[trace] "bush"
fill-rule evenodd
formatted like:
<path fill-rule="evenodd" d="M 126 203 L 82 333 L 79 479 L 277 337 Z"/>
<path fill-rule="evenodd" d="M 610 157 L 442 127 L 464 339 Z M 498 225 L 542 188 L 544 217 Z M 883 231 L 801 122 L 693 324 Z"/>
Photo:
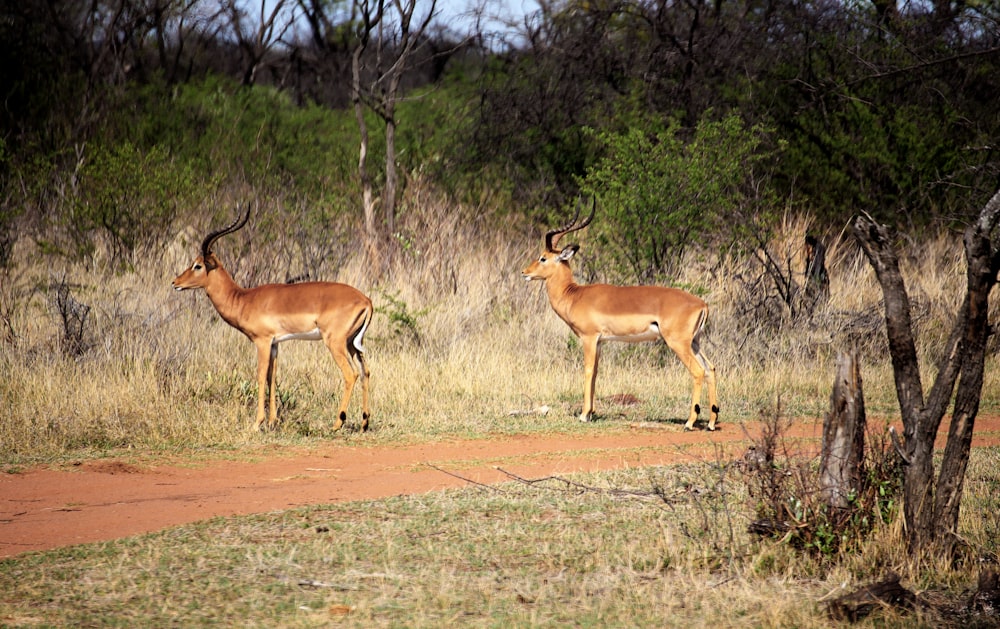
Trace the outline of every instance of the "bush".
<path fill-rule="evenodd" d="M 800 551 L 823 557 L 835 557 L 837 553 L 856 550 L 878 527 L 888 524 L 897 516 L 902 494 L 900 460 L 892 448 L 887 433 L 867 432 L 864 459 L 861 463 L 864 474 L 857 492 L 849 497 L 847 508 L 835 508 L 825 502 L 814 457 L 800 453 L 784 436 L 791 422 L 780 417 L 780 410 L 771 415 L 762 417 L 763 432 L 749 448 L 739 466 L 749 495 L 750 507 L 756 518 L 749 526 L 749 532 L 779 539 Z"/>
<path fill-rule="evenodd" d="M 765 130 L 759 127 L 746 127 L 736 114 L 713 122 L 707 114 L 698 125 L 689 141 L 683 139 L 683 130 L 675 120 L 666 124 L 632 125 L 624 131 L 601 131 L 596 134 L 606 153 L 587 173 L 581 185 L 582 192 L 597 197 L 603 220 L 594 223 L 593 229 L 607 265 L 617 274 L 652 282 L 673 278 L 678 272 L 690 247 L 719 237 L 732 238 L 739 228 L 731 219 L 752 201 L 748 192 L 754 182 L 755 171 L 766 155 L 760 151 Z"/>
<path fill-rule="evenodd" d="M 163 227 L 170 224 L 178 209 L 196 190 L 194 172 L 184 164 L 172 159 L 166 149 L 156 146 L 145 152 L 129 142 L 114 146 L 98 146 L 91 152 L 80 173 L 79 195 L 74 201 L 69 219 L 72 234 L 78 253 L 87 253 L 95 247 L 94 232 L 107 236 L 115 268 L 125 268 L 133 265 L 133 253 L 138 249 L 162 244 L 169 234 Z"/>

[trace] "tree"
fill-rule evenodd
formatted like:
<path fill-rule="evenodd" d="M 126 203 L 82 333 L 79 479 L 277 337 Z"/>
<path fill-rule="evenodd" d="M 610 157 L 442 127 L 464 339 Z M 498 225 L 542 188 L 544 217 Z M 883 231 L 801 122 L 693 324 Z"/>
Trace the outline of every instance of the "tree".
<path fill-rule="evenodd" d="M 416 14 L 417 0 L 354 0 L 357 21 L 358 37 L 353 53 L 351 94 L 360 133 L 360 145 L 358 166 L 362 187 L 366 241 L 369 254 L 378 268 L 383 268 L 391 257 L 390 240 L 394 232 L 399 178 L 396 160 L 396 107 L 400 97 L 401 79 L 413 61 L 415 52 L 425 41 L 424 35 L 436 12 L 436 0 L 431 0 L 423 16 Z M 384 184 L 381 197 L 382 224 L 379 230 L 373 177 L 368 167 L 369 137 L 365 113 L 366 108 L 375 113 L 385 125 L 385 157 Z"/>
<path fill-rule="evenodd" d="M 974 424 L 979 407 L 987 342 L 994 329 L 988 319 L 989 297 L 1000 271 L 1000 251 L 993 240 L 1000 218 L 1000 194 L 998 190 L 964 232 L 964 243 L 968 266 L 966 294 L 938 366 L 936 379 L 928 395 L 924 397 L 910 313 L 910 305 L 896 255 L 891 246 L 892 234 L 887 226 L 877 223 L 868 215 L 858 216 L 853 223 L 853 231 L 875 271 L 884 295 L 886 327 L 903 425 L 903 442 L 898 448 L 905 465 L 903 474 L 904 512 L 909 545 L 914 551 L 936 545 L 952 553 Z M 933 456 L 934 440 L 954 392 L 955 402 L 941 469 L 935 486 Z"/>
<path fill-rule="evenodd" d="M 594 230 L 601 248 L 617 273 L 648 283 L 672 279 L 683 266 L 688 248 L 699 243 L 705 244 L 713 235 L 726 244 L 741 227 L 726 215 L 734 208 L 749 208 L 764 161 L 770 155 L 763 145 L 767 130 L 761 127 L 748 127 L 735 113 L 713 121 L 711 112 L 707 112 L 692 131 L 684 130 L 677 121 L 644 121 L 621 132 L 595 132 L 604 154 L 587 172 L 580 185 L 582 193 L 599 198 L 603 221 Z"/>
<path fill-rule="evenodd" d="M 766 124 L 787 147 L 774 172 L 773 183 L 778 196 L 805 203 L 823 224 L 842 224 L 844 207 L 866 207 L 881 220 L 903 212 L 919 227 L 943 215 L 958 215 L 965 202 L 962 190 L 992 186 L 1000 167 L 994 143 L 998 127 L 995 108 L 1000 62 L 1000 12 L 996 3 L 817 2 L 724 3 L 711 1 L 566 0 L 542 3 L 519 33 L 518 46 L 495 56 L 482 82 L 481 127 L 469 143 L 469 162 L 502 161 L 520 199 L 535 205 L 561 205 L 578 191 L 573 184 L 592 162 L 594 148 L 578 130 L 585 125 L 603 130 L 621 122 L 622 103 L 636 102 L 652 116 L 672 117 L 691 129 L 709 108 L 723 114 L 737 109 L 749 124 Z"/>
<path fill-rule="evenodd" d="M 255 21 L 243 6 L 250 3 L 240 2 L 236 0 L 225 0 L 224 10 L 229 16 L 233 36 L 236 38 L 243 61 L 242 84 L 247 87 L 255 83 L 258 70 L 270 50 L 293 26 L 298 17 L 296 10 L 297 6 L 292 4 L 291 0 L 260 0 L 258 14 Z"/>

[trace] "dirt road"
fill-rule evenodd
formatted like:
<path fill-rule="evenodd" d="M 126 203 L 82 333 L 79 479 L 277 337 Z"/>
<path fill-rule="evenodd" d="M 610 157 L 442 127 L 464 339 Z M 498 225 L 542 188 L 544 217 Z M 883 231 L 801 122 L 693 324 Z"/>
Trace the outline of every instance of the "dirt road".
<path fill-rule="evenodd" d="M 60 468 L 39 468 L 0 474 L 0 558 L 38 550 L 125 537 L 215 517 L 267 512 L 314 504 L 333 503 L 431 491 L 477 483 L 493 483 L 509 479 L 504 471 L 526 478 L 586 471 L 712 460 L 741 455 L 749 441 L 742 427 L 724 424 L 722 432 L 683 432 L 675 425 L 630 424 L 627 431 L 609 435 L 570 436 L 557 434 L 500 437 L 470 441 L 451 441 L 402 446 L 347 445 L 334 442 L 311 450 L 265 449 L 246 454 L 246 461 L 215 460 L 206 462 L 138 466 L 115 460 L 88 461 Z M 1000 417 L 978 418 L 975 446 L 1000 444 Z M 789 436 L 803 439 L 804 448 L 815 448 L 821 433 L 820 422 L 795 422 Z M 759 426 L 746 425 L 751 436 L 759 434 Z"/>

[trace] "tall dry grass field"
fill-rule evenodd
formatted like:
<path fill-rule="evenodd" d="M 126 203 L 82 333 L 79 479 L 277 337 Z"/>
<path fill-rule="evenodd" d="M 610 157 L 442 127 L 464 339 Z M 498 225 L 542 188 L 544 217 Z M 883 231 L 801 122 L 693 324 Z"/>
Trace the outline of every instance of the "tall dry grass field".
<path fill-rule="evenodd" d="M 0 424 L 0 460 L 13 464 L 115 453 L 234 451 L 263 442 L 302 443 L 333 439 L 368 443 L 535 431 L 615 431 L 632 419 L 680 423 L 686 414 L 691 381 L 680 363 L 664 346 L 609 345 L 603 354 L 597 392 L 599 421 L 584 426 L 575 420 L 582 402 L 582 353 L 578 342 L 550 308 L 541 283 L 524 283 L 519 272 L 542 248 L 541 234 L 517 221 L 493 219 L 495 208 L 458 208 L 416 183 L 404 201 L 397 262 L 380 278 L 365 267 L 349 223 L 304 240 L 280 220 L 281 200 L 262 200 L 246 230 L 220 240 L 215 249 L 241 285 L 282 281 L 311 267 L 315 279 L 350 282 L 371 296 L 378 310 L 366 341 L 372 373 L 373 431 L 357 432 L 359 405 L 353 403 L 347 429 L 335 434 L 330 429 L 342 387 L 341 376 L 321 343 L 293 342 L 281 344 L 279 363 L 280 427 L 274 433 L 252 433 L 256 357 L 250 342 L 220 320 L 203 291 L 172 292 L 169 282 L 195 258 L 203 235 L 235 216 L 235 197 L 195 210 L 170 247 L 136 256 L 132 271 L 114 273 L 100 255 L 77 265 L 39 252 L 28 242 L 19 243 L 15 266 L 5 272 L 0 290 L 0 393 L 6 418 Z M 718 368 L 722 429 L 780 407 L 783 414 L 813 418 L 826 412 L 836 353 L 856 343 L 860 348 L 869 413 L 893 418 L 896 406 L 881 317 L 881 294 L 872 271 L 848 233 L 827 236 L 831 295 L 807 316 L 791 317 L 754 258 L 705 248 L 693 252 L 690 266 L 677 283 L 700 293 L 713 308 L 707 352 Z M 965 286 L 960 236 L 944 234 L 924 241 L 902 243 L 901 252 L 928 380 Z M 788 217 L 768 248 L 796 283 L 802 284 L 802 239 L 811 226 L 806 219 Z M 996 358 L 989 359 L 983 409 L 997 408 Z M 634 395 L 639 405 L 619 407 L 606 398 L 619 393 Z M 582 244 L 580 268 L 593 252 L 585 232 L 572 235 Z M 551 408 L 547 415 L 511 414 L 544 406 Z"/>

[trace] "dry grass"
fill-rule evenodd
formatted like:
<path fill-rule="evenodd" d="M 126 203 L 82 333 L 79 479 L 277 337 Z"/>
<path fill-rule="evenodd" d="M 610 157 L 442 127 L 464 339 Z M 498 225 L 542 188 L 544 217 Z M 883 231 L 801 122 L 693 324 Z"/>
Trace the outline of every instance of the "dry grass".
<path fill-rule="evenodd" d="M 581 350 L 567 328 L 551 311 L 541 285 L 523 283 L 519 271 L 537 252 L 541 238 L 516 224 L 495 222 L 481 212 L 452 207 L 417 184 L 410 189 L 400 237 L 403 254 L 385 277 L 376 282 L 349 248 L 335 244 L 326 258 L 290 236 L 249 229 L 249 239 L 231 237 L 220 244 L 220 253 L 237 280 L 246 285 L 280 280 L 305 268 L 305 259 L 330 260 L 321 277 L 352 283 L 371 295 L 378 311 L 366 343 L 373 372 L 373 434 L 329 432 L 341 386 L 340 375 L 319 343 L 283 343 L 279 376 L 283 424 L 278 432 L 262 436 L 251 433 L 254 355 L 249 342 L 221 321 L 202 292 L 172 293 L 169 281 L 189 263 L 197 249 L 199 229 L 187 227 L 167 250 L 146 257 L 131 274 L 105 273 L 99 257 L 79 266 L 35 256 L 26 242 L 19 246 L 21 265 L 8 272 L 0 289 L 3 353 L 0 357 L 0 396 L 7 414 L 0 426 L 0 458 L 14 464 L 128 449 L 179 451 L 240 448 L 264 440 L 299 443 L 332 438 L 376 442 L 542 430 L 615 430 L 617 410 L 598 403 L 606 421 L 583 427 L 573 421 L 582 397 Z M 759 267 L 732 258 L 714 259 L 704 250 L 680 283 L 702 292 L 714 310 L 707 352 L 719 368 L 722 421 L 738 423 L 780 403 L 786 414 L 819 417 L 826 409 L 834 355 L 849 342 L 861 345 L 869 411 L 894 416 L 896 406 L 881 327 L 880 292 L 864 257 L 848 239 L 830 239 L 831 297 L 808 317 L 790 319 L 770 301 Z M 683 418 L 690 389 L 686 371 L 664 347 L 610 345 L 604 354 L 597 396 L 628 393 L 643 401 L 634 412 L 652 420 Z M 902 251 L 926 366 L 931 366 L 965 285 L 959 240 L 943 236 Z M 89 306 L 81 352 L 70 355 L 56 298 L 57 286 L 67 286 L 75 302 Z M 802 270 L 800 243 L 810 222 L 788 217 L 771 248 L 794 275 Z M 983 400 L 986 409 L 997 406 L 996 369 L 989 369 Z M 547 417 L 509 417 L 509 411 L 544 405 L 555 409 Z M 760 297 L 762 305 L 747 317 L 747 303 Z M 582 254 L 588 255 L 585 233 Z"/>
<path fill-rule="evenodd" d="M 203 293 L 172 293 L 169 282 L 194 256 L 202 224 L 125 275 L 105 273 L 100 258 L 87 265 L 44 266 L 23 242 L 18 259 L 27 261 L 5 275 L 0 290 L 0 399 L 7 413 L 0 425 L 0 459 L 10 466 L 88 456 L 156 456 L 158 452 L 243 456 L 262 443 L 307 444 L 334 438 L 364 444 L 539 431 L 614 432 L 631 420 L 673 421 L 686 416 L 689 376 L 665 347 L 608 346 L 598 384 L 598 423 L 576 422 L 582 395 L 581 350 L 563 323 L 552 313 L 540 284 L 525 285 L 518 272 L 539 249 L 540 235 L 454 207 L 414 185 L 401 233 L 404 254 L 386 276 L 376 283 L 352 252 L 338 245 L 324 258 L 282 235 L 222 241 L 220 253 L 239 282 L 281 281 L 319 258 L 322 277 L 354 283 L 372 296 L 379 311 L 367 342 L 373 374 L 373 432 L 357 433 L 357 403 L 347 431 L 329 431 L 342 386 L 333 362 L 319 343 L 288 343 L 281 347 L 281 428 L 273 433 L 252 433 L 254 354 L 248 341 L 220 321 Z M 423 626 L 828 626 L 822 601 L 892 569 L 905 575 L 910 588 L 931 593 L 970 588 L 976 575 L 966 567 L 918 565 L 899 545 L 898 521 L 879 531 L 859 552 L 837 559 L 804 556 L 783 544 L 748 537 L 744 490 L 724 460 L 713 465 L 620 472 L 578 479 L 597 487 L 655 489 L 669 500 L 516 485 L 315 508 L 248 518 L 217 520 L 152 535 L 31 555 L 0 562 L 0 624 L 68 625 Z M 769 297 L 758 266 L 703 252 L 680 283 L 702 292 L 713 308 L 708 353 L 719 368 L 722 421 L 736 424 L 779 406 L 790 417 L 819 417 L 827 410 L 835 354 L 849 342 L 861 346 L 868 413 L 892 418 L 897 412 L 881 327 L 880 293 L 870 268 L 849 238 L 830 240 L 831 297 L 808 317 L 790 319 Z M 903 254 L 928 379 L 965 282 L 958 238 L 943 236 L 906 247 Z M 971 548 L 996 552 L 997 512 L 996 449 L 976 451 L 967 481 L 961 529 Z M 69 354 L 55 296 L 60 285 L 89 310 L 82 352 Z M 793 272 L 802 272 L 799 245 L 810 221 L 789 216 L 772 247 Z M 984 413 L 1000 407 L 1000 372 L 991 356 L 983 392 Z M 915 618 L 884 611 L 869 626 L 912 626 Z M 641 404 L 627 409 L 600 400 L 618 392 L 636 396 Z M 553 407 L 547 416 L 509 414 L 543 405 Z M 932 627 L 941 619 L 923 615 L 917 623 Z"/>

